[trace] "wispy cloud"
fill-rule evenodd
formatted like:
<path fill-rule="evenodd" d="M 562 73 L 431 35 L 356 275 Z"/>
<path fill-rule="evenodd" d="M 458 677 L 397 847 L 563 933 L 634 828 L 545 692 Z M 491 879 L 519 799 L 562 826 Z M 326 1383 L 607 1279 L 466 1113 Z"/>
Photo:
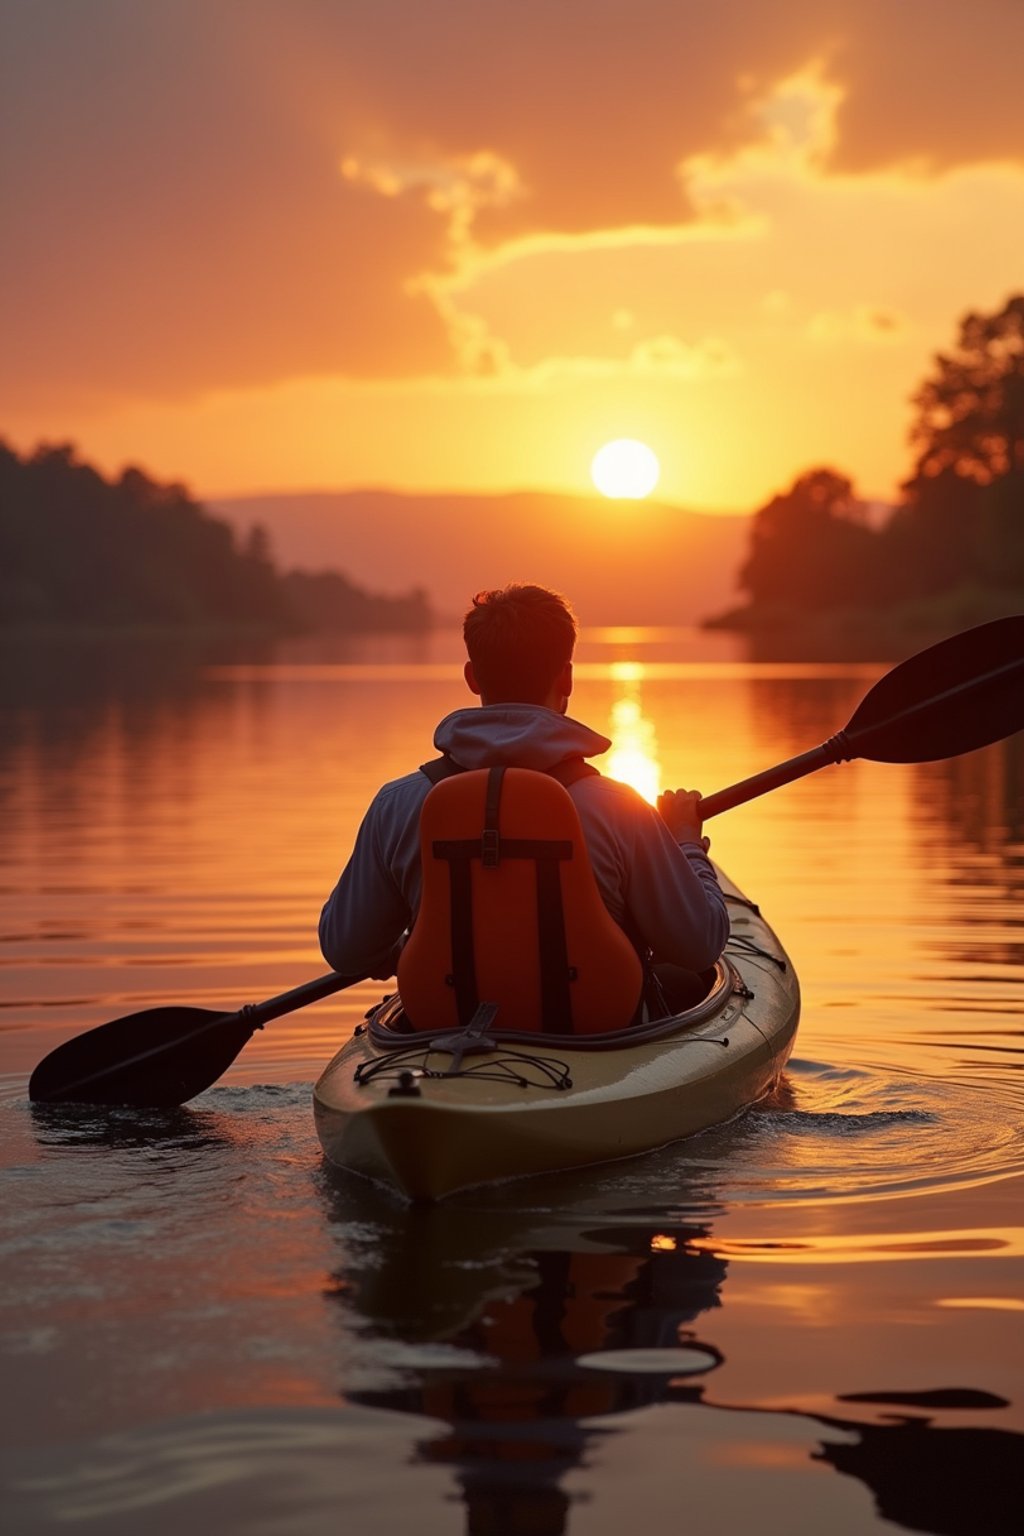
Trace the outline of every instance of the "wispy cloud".
<path fill-rule="evenodd" d="M 931 0 L 600 0 L 355 0 L 351 3 L 91 0 L 89 6 L 0 0 L 0 92 L 3 96 L 0 423 L 23 437 L 72 433 L 206 480 L 400 478 L 435 484 L 469 473 L 500 483 L 559 479 L 559 454 L 582 452 L 598 431 L 670 432 L 686 447 L 666 494 L 735 505 L 798 466 L 794 456 L 830 454 L 880 487 L 901 473 L 906 395 L 966 307 L 995 307 L 1019 282 L 1024 229 L 1024 120 L 1012 111 L 1024 41 L 1024 5 L 1007 0 L 936 9 Z"/>

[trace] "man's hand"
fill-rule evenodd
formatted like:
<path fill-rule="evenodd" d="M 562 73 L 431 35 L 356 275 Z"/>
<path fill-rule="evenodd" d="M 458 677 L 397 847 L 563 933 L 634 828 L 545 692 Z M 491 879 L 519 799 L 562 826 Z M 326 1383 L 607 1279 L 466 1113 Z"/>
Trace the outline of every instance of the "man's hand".
<path fill-rule="evenodd" d="M 396 975 L 398 960 L 408 934 L 403 934 L 402 938 L 394 945 L 390 951 L 370 968 L 369 973 L 370 978 L 383 981 L 387 981 Z"/>
<path fill-rule="evenodd" d="M 657 808 L 678 843 L 691 842 L 703 847 L 706 853 L 710 847 L 710 838 L 702 836 L 701 797 L 698 791 L 678 790 L 667 790 L 658 797 Z"/>

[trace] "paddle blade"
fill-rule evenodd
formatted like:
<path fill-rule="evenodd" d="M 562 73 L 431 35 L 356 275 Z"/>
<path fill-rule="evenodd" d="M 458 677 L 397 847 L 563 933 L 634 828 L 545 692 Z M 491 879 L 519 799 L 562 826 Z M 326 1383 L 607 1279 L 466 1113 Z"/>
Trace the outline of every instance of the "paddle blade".
<path fill-rule="evenodd" d="M 987 746 L 1024 728 L 1024 616 L 1012 616 L 970 629 L 921 651 L 893 669 L 869 691 L 841 735 L 851 750 L 850 755 L 880 762 L 905 763 L 932 761 L 952 757 Z"/>
<path fill-rule="evenodd" d="M 146 1010 L 110 1022 L 68 1040 L 45 1057 L 34 1070 L 28 1086 L 31 1101 L 165 1108 L 184 1104 L 218 1079 L 229 1067 L 252 1034 L 255 1024 L 244 1012 L 224 1013 L 196 1008 L 169 1007 Z"/>

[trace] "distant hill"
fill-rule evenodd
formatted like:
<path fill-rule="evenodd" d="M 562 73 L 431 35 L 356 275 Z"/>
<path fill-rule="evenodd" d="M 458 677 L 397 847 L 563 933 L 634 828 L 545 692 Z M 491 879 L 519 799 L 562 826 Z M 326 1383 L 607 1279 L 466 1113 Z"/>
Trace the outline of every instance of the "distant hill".
<path fill-rule="evenodd" d="M 434 609 L 442 615 L 460 615 L 474 591 L 514 580 L 535 581 L 565 591 L 586 624 L 691 623 L 735 602 L 735 574 L 746 551 L 750 517 L 704 515 L 653 502 L 631 503 L 544 493 L 482 494 L 413 494 L 379 490 L 345 492 L 287 493 L 220 498 L 207 504 L 244 534 L 254 523 L 266 527 L 278 565 L 310 571 L 329 566 L 378 591 L 425 587 Z"/>

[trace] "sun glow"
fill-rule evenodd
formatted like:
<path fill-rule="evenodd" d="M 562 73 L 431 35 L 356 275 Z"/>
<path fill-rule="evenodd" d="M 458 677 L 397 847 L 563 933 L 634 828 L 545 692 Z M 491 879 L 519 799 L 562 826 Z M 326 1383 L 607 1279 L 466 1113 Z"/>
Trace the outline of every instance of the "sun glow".
<path fill-rule="evenodd" d="M 608 775 L 617 780 L 629 784 L 651 804 L 657 801 L 661 771 L 654 725 L 644 714 L 640 700 L 640 686 L 643 676 L 642 665 L 627 663 L 613 663 L 613 676 L 623 687 L 622 695 L 612 704 L 610 733 L 614 743 L 606 761 Z"/>
<path fill-rule="evenodd" d="M 633 439 L 618 439 L 607 443 L 595 455 L 591 465 L 591 475 L 594 485 L 604 496 L 614 499 L 643 499 L 653 491 L 659 480 L 660 466 L 656 455 L 648 445 Z"/>

